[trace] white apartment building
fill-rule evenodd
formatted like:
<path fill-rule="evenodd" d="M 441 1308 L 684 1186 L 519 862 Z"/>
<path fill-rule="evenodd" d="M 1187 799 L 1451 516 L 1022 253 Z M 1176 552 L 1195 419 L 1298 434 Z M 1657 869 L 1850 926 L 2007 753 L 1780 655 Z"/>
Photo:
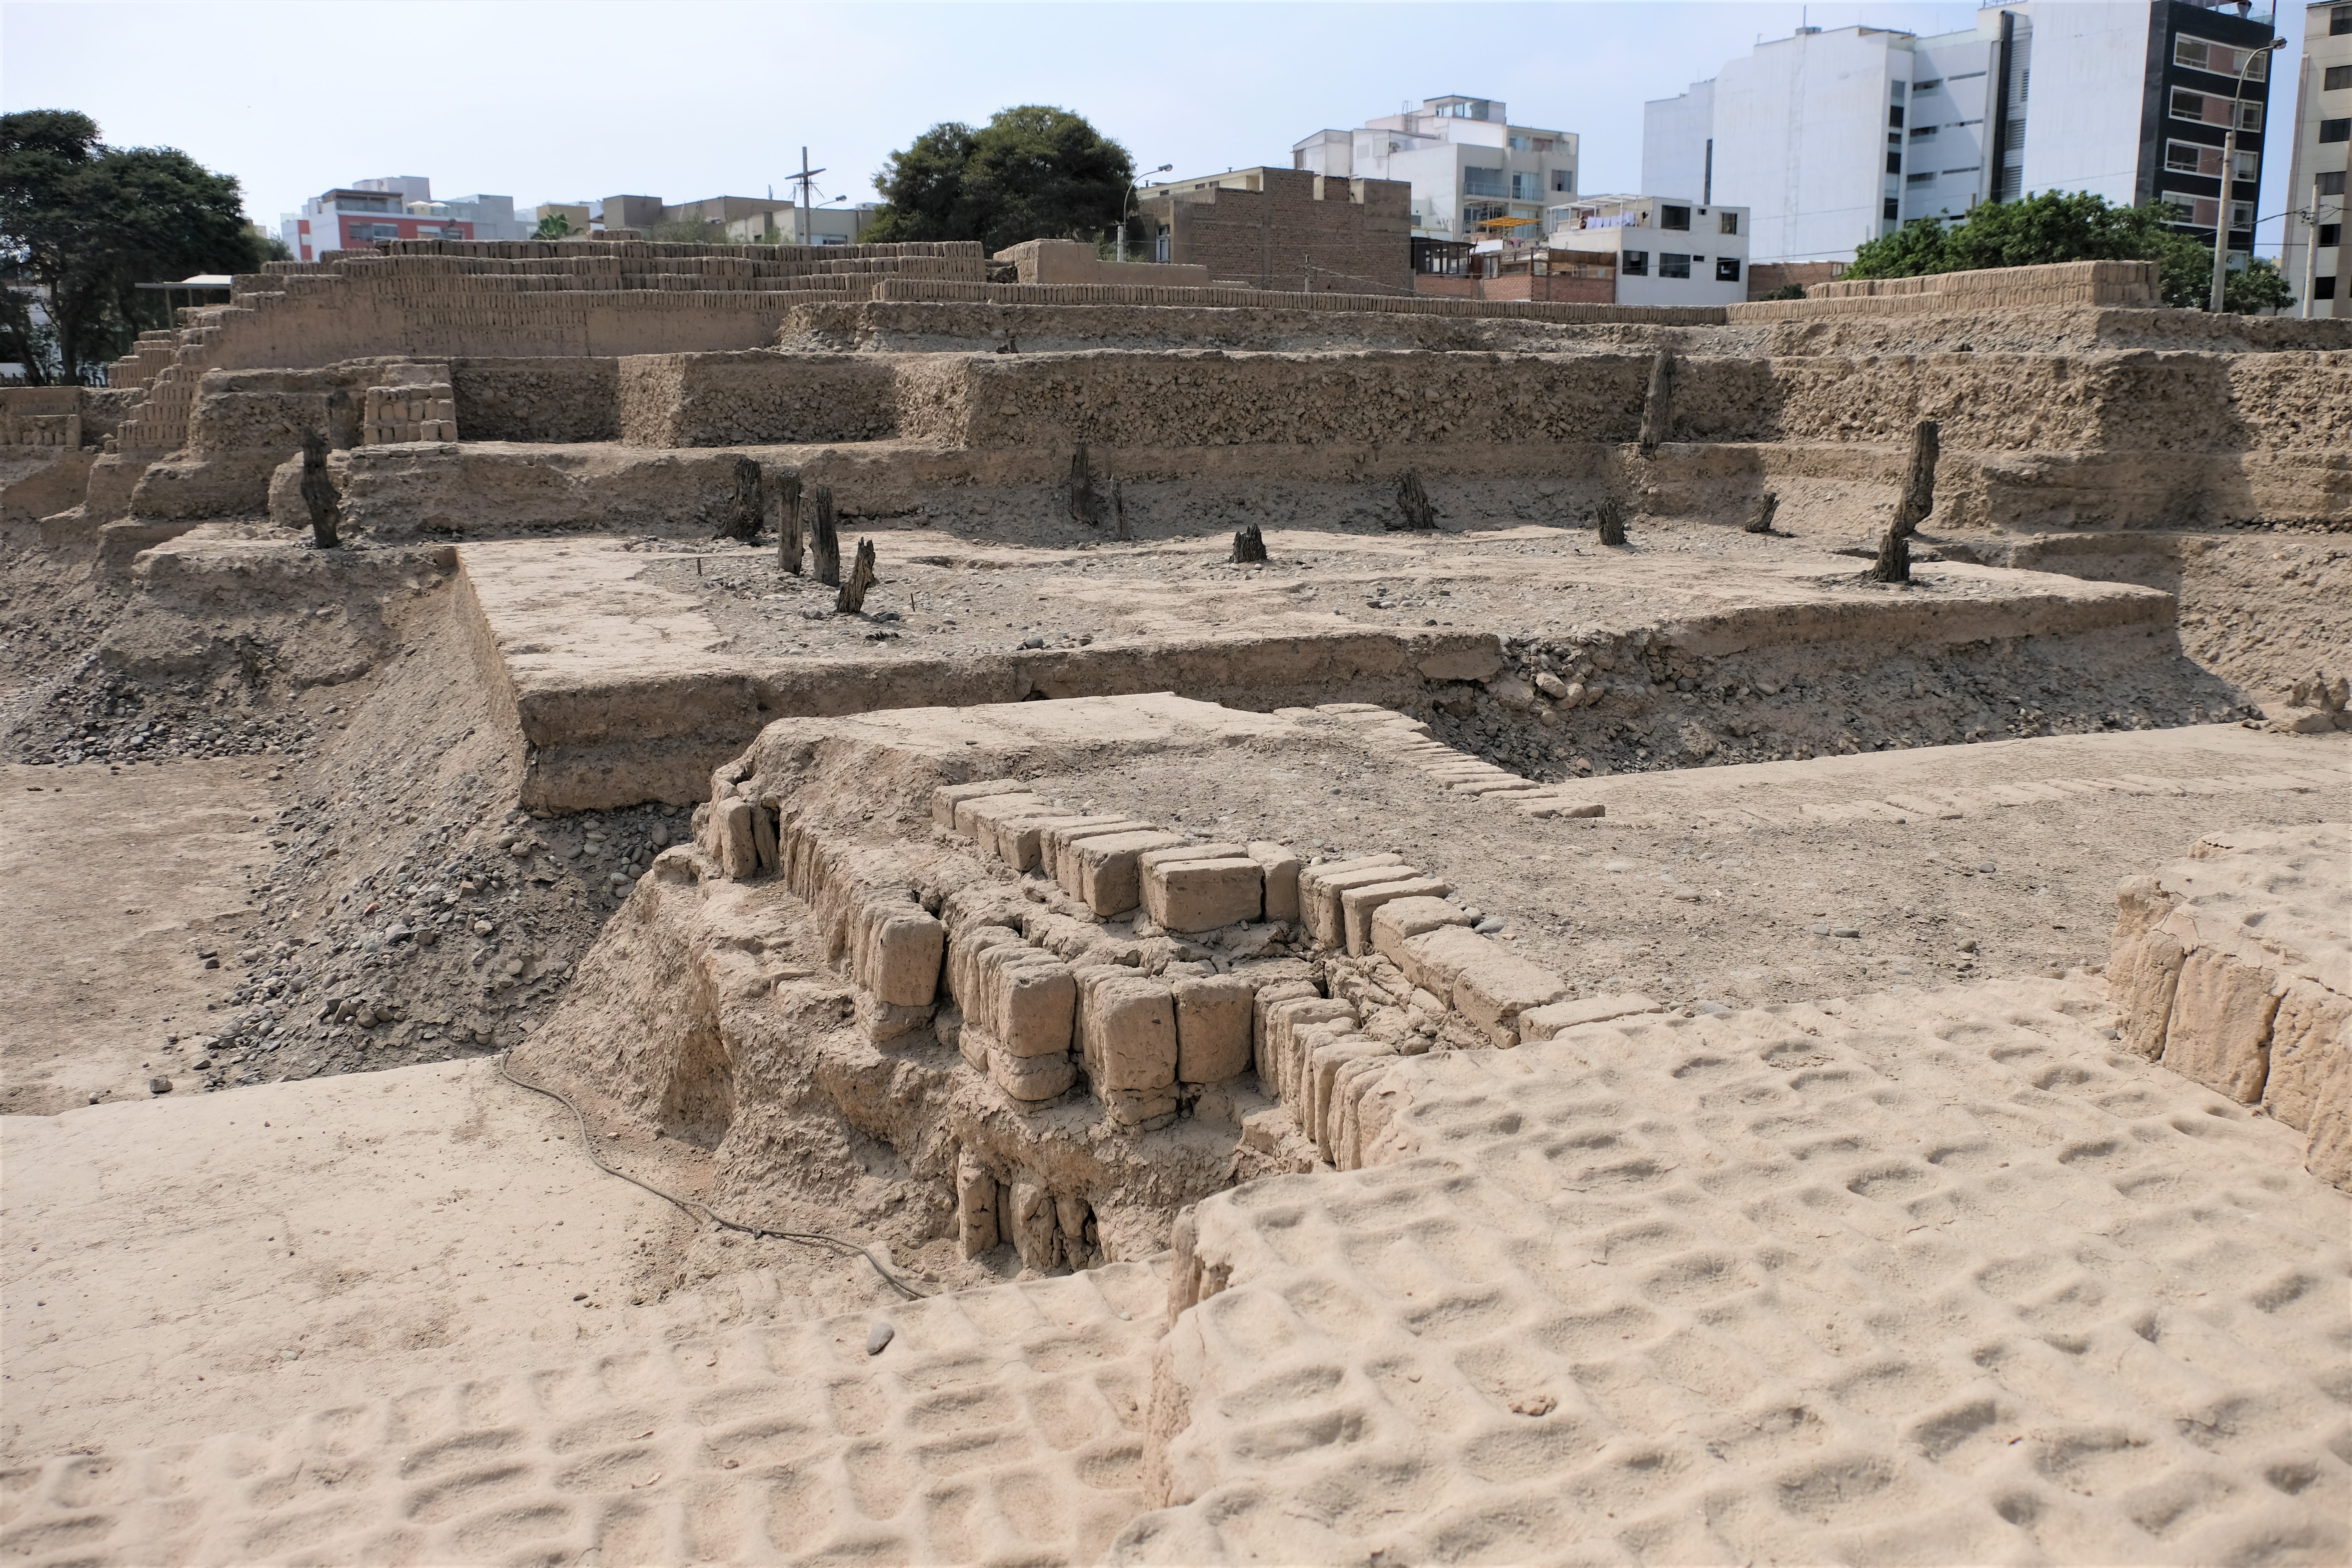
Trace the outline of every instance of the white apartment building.
<path fill-rule="evenodd" d="M 1590 196 L 1547 209 L 1548 247 L 1554 251 L 1614 253 L 1616 304 L 1724 306 L 1748 298 L 1748 213 L 1745 208 L 1708 205 L 1683 198 L 1625 195 Z"/>
<path fill-rule="evenodd" d="M 2301 64 L 2282 268 L 2299 302 L 2296 311 L 2309 318 L 2352 314 L 2343 304 L 2342 241 L 2347 169 L 2352 169 L 2352 2 L 2325 0 L 2308 5 Z"/>
<path fill-rule="evenodd" d="M 2267 63 L 2253 52 L 2273 35 L 2270 23 L 2238 15 L 2236 5 L 2188 0 L 2025 0 L 1980 11 L 1973 29 L 1927 37 L 1875 28 L 1810 29 L 1763 45 L 1676 98 L 1650 102 L 1644 118 L 1643 185 L 1696 192 L 1752 209 L 1756 262 L 1850 259 L 1856 246 L 1919 218 L 1961 216 L 1975 204 L 2048 190 L 2092 192 L 2124 205 L 2167 199 L 2184 209 L 2183 227 L 2210 237 L 2220 217 L 2221 146 L 2233 113 L 2239 127 L 2239 184 L 2230 213 L 2232 246 L 2251 250 L 2268 96 Z"/>
<path fill-rule="evenodd" d="M 1369 121 L 1359 130 L 1321 130 L 1294 144 L 1292 168 L 1333 177 L 1402 181 L 1412 186 L 1412 232 L 1415 238 L 1461 242 L 1479 240 L 1503 226 L 1531 230 L 1542 223 L 1545 208 L 1577 195 L 1578 136 L 1572 132 L 1510 124 L 1504 102 L 1454 95 L 1424 100 L 1420 109 Z"/>

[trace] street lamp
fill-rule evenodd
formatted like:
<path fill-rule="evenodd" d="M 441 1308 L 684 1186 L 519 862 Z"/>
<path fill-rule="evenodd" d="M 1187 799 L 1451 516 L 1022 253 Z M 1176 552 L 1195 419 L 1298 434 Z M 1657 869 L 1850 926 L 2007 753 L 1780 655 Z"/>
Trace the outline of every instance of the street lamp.
<path fill-rule="evenodd" d="M 2209 310 L 2220 314 L 2224 309 L 2224 290 L 2231 198 L 2233 189 L 2235 144 L 2239 125 L 2239 103 L 2247 72 L 2255 60 L 2284 47 L 2284 37 L 2276 37 L 2259 48 L 2249 51 L 2237 74 L 2224 146 Z"/>
<path fill-rule="evenodd" d="M 1125 263 L 1125 226 L 1130 202 L 1136 188 L 1136 184 L 1131 181 L 1122 200 L 1122 213 L 1118 223 L 1116 240 L 1115 258 L 1118 262 Z M 1146 174 L 1171 172 L 1173 163 L 1164 163 L 1151 170 L 1144 171 Z"/>

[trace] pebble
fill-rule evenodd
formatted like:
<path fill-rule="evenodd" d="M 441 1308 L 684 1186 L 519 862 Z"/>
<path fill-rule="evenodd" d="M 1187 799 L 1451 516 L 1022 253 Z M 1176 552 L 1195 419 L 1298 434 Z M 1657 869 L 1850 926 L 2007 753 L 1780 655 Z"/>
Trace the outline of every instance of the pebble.
<path fill-rule="evenodd" d="M 1979 950 L 1979 944 L 1975 939 L 1971 938 L 1961 941 L 1958 945 L 1958 951 L 1965 953 L 1976 953 Z"/>
<path fill-rule="evenodd" d="M 894 1337 L 895 1330 L 887 1320 L 878 1320 L 872 1326 L 867 1336 L 866 1349 L 869 1356 L 879 1355 Z"/>
<path fill-rule="evenodd" d="M 1830 933 L 1833 938 L 1858 939 L 1862 933 L 1858 928 L 1849 926 L 1833 928 Z"/>
<path fill-rule="evenodd" d="M 171 1093 L 173 1088 L 172 1081 L 168 1077 L 158 1075 L 150 1079 L 148 1087 L 151 1094 L 161 1095 Z"/>
<path fill-rule="evenodd" d="M 1505 920 L 1497 916 L 1490 916 L 1477 921 L 1473 928 L 1475 933 L 1485 935 L 1496 933 L 1504 930 L 1507 924 Z"/>
<path fill-rule="evenodd" d="M 1825 923 L 1815 923 L 1811 928 L 1811 933 L 1817 936 L 1827 936 L 1831 934 L 1831 928 Z"/>
<path fill-rule="evenodd" d="M 1997 871 L 1997 865 L 1990 860 L 1979 864 L 1977 869 L 1979 874 L 1990 875 Z"/>
<path fill-rule="evenodd" d="M 486 936 L 491 934 L 494 928 L 491 922 L 482 920 L 477 920 L 472 926 L 473 932 L 477 935 Z"/>

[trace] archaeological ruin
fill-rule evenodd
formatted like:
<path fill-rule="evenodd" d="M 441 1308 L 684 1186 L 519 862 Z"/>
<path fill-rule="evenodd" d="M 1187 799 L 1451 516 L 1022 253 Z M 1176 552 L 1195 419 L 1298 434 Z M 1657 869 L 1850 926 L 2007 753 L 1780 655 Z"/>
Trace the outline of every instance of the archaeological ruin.
<path fill-rule="evenodd" d="M 2352 335 L 2336 322 L 2162 310 L 2149 263 L 2102 262 L 1810 287 L 1807 298 L 1696 309 L 1430 296 L 1380 269 L 1402 216 L 1306 175 L 1165 204 L 1181 241 L 1168 265 L 1102 262 L 1070 247 L 405 241 L 269 268 L 141 341 L 101 388 L 0 388 L 13 1023 L 5 1038 L 6 1432 L 0 1545 L 26 1563 L 2343 1562 L 2352 1532 Z"/>

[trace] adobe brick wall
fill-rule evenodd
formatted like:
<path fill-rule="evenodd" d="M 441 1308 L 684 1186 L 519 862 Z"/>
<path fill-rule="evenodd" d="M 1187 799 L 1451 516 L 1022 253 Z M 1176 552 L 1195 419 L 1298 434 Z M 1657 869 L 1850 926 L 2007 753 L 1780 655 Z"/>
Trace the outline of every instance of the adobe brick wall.
<path fill-rule="evenodd" d="M 1171 262 L 1205 266 L 1211 277 L 1277 291 L 1411 294 L 1415 285 L 1411 267 L 1410 184 L 1396 181 L 1329 179 L 1306 172 L 1267 169 L 1262 192 L 1214 188 L 1149 198 L 1140 204 L 1145 214 L 1169 226 Z"/>
<path fill-rule="evenodd" d="M 1752 301 L 1727 307 L 1727 319 L 1734 323 L 1811 320 L 1848 315 L 1950 313 L 1988 310 L 2011 310 L 2060 307 L 2156 308 L 2160 305 L 2156 264 L 2144 261 L 2086 261 L 2042 266 L 1983 269 L 1898 279 L 1849 279 L 1808 284 L 1805 300 Z"/>

